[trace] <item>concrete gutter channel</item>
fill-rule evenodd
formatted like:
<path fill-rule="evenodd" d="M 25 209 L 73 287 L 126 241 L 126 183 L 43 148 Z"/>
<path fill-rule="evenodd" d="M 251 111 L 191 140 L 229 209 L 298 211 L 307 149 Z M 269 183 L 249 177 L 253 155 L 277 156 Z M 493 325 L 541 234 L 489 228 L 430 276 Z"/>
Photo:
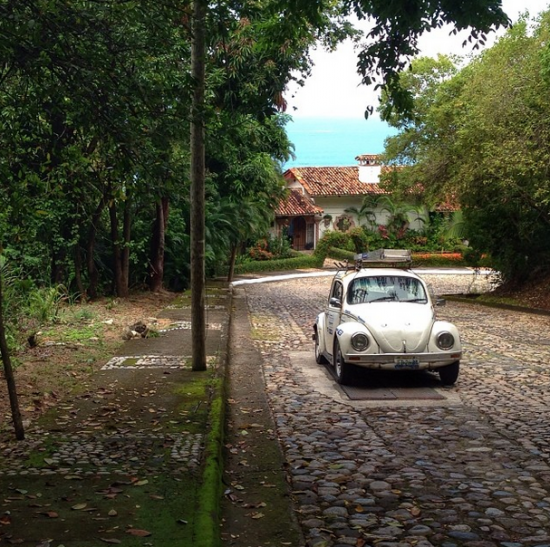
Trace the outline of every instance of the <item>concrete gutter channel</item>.
<path fill-rule="evenodd" d="M 334 275 L 334 270 L 286 273 L 257 279 L 241 278 L 228 287 L 226 283 L 214 283 L 207 290 L 207 322 L 212 329 L 207 329 L 207 355 L 211 357 L 210 371 L 214 378 L 203 403 L 208 405 L 207 427 L 202 436 L 199 458 L 202 462 L 198 488 L 192 492 L 185 491 L 185 462 L 164 462 L 156 467 L 157 474 L 170 473 L 169 480 L 176 481 L 167 491 L 171 495 L 194 496 L 193 515 L 169 515 L 181 524 L 168 540 L 157 537 L 137 537 L 121 534 L 86 536 L 91 531 L 77 523 L 84 521 L 84 512 L 78 515 L 76 489 L 66 487 L 74 484 L 97 491 L 96 479 L 121 475 L 119 462 L 112 468 L 106 462 L 104 471 L 74 472 L 74 466 L 57 461 L 50 465 L 48 458 L 29 470 L 29 464 L 17 467 L 13 462 L 30 461 L 62 437 L 64 441 L 73 434 L 80 444 L 99 438 L 105 431 L 87 431 L 82 440 L 82 414 L 88 411 L 91 420 L 98 408 L 77 396 L 74 409 L 69 401 L 56 410 L 58 421 L 38 427 L 24 443 L 0 453 L 0 492 L 10 500 L 0 500 L 0 516 L 5 510 L 14 524 L 0 517 L 0 543 L 47 547 L 82 547 L 116 542 L 106 540 L 122 536 L 121 545 L 213 547 L 223 544 L 238 547 L 280 545 L 298 546 L 305 544 L 292 511 L 284 458 L 267 398 L 259 350 L 254 346 L 244 284 L 303 277 Z M 127 404 L 126 419 L 134 412 L 144 418 L 153 411 L 159 415 L 152 428 L 143 422 L 125 424 L 126 446 L 142 436 L 178 438 L 164 428 L 166 420 L 181 423 L 175 413 L 179 400 L 158 385 L 175 387 L 187 378 L 183 370 L 187 366 L 191 351 L 190 310 L 173 308 L 162 311 L 164 316 L 173 318 L 182 329 L 160 337 L 126 342 L 119 356 L 115 356 L 91 382 L 90 391 L 103 389 L 108 385 L 134 385 L 134 391 L 153 386 L 149 397 L 143 392 Z M 56 508 L 28 509 L 34 504 L 30 496 L 39 482 L 45 490 L 52 480 L 63 482 L 65 489 L 58 494 L 61 498 L 68 497 L 67 517 L 71 517 L 72 534 L 63 533 L 68 523 L 48 529 L 48 525 L 56 519 L 46 516 Z M 473 275 L 472 270 L 423 270 L 418 273 Z M 159 519 L 167 517 L 162 512 L 175 511 L 167 499 L 159 502 Z M 25 514 L 32 513 L 24 531 L 16 528 L 16 518 Z M 107 422 L 103 419 L 86 429 L 104 429 Z M 59 421 L 59 415 L 74 412 L 77 418 Z M 133 360 L 131 373 L 123 365 L 129 359 Z M 126 528 L 132 523 L 129 517 L 119 525 Z M 138 477 L 142 461 L 133 469 Z M 73 482 L 65 479 L 80 474 Z M 144 473 L 156 465 L 153 460 Z"/>

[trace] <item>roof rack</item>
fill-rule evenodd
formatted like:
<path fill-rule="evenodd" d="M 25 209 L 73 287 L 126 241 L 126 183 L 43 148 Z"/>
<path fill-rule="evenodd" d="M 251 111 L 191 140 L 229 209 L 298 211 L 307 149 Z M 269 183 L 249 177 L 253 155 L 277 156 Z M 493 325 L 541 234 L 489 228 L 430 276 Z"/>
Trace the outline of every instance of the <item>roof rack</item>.
<path fill-rule="evenodd" d="M 398 249 L 380 249 L 358 254 L 355 255 L 355 268 L 360 269 L 364 267 L 374 266 L 395 267 L 404 267 L 409 268 L 412 263 L 412 255 L 410 250 Z"/>

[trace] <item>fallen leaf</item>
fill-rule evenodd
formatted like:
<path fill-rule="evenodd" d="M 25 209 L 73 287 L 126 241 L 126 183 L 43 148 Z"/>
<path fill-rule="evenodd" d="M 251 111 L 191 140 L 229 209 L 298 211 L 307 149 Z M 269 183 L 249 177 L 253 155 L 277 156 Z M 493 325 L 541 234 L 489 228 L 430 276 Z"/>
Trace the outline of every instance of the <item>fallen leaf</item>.
<path fill-rule="evenodd" d="M 265 515 L 262 513 L 253 513 L 251 516 L 251 518 L 257 520 L 263 518 Z"/>
<path fill-rule="evenodd" d="M 0 525 L 8 525 L 12 523 L 11 517 L 9 514 L 5 514 L 0 517 Z"/>
<path fill-rule="evenodd" d="M 41 514 L 48 517 L 48 518 L 52 518 L 52 519 L 60 517 L 59 516 L 59 514 L 57 512 L 53 511 L 45 511 L 47 512 L 42 512 Z"/>
<path fill-rule="evenodd" d="M 143 537 L 147 537 L 152 535 L 151 532 L 145 530 L 139 529 L 129 528 L 131 529 L 126 530 L 126 534 L 127 533 L 134 536 Z"/>
<path fill-rule="evenodd" d="M 112 509 L 108 512 L 108 516 L 112 516 L 110 517 L 116 516 L 118 515 L 117 511 L 113 509 Z"/>
<path fill-rule="evenodd" d="M 101 541 L 108 544 L 118 544 L 122 543 L 121 540 L 120 540 L 113 538 L 100 538 Z"/>
<path fill-rule="evenodd" d="M 78 503 L 80 504 L 76 504 L 71 507 L 72 510 L 76 510 L 77 511 L 85 509 L 87 507 L 87 503 Z"/>
<path fill-rule="evenodd" d="M 250 509 L 252 508 L 257 509 L 261 508 L 266 507 L 267 504 L 264 502 L 260 502 L 258 503 L 247 503 L 242 505 L 243 508 Z"/>
<path fill-rule="evenodd" d="M 135 486 L 143 486 L 149 483 L 149 482 L 146 478 L 145 480 L 136 481 Z"/>

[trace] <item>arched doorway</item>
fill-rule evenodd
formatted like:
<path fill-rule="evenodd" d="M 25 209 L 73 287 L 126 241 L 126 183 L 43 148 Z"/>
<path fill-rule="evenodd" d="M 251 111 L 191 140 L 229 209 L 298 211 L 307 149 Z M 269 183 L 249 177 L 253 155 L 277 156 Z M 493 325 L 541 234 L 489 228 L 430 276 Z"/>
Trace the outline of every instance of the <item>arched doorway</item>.
<path fill-rule="evenodd" d="M 293 249 L 298 250 L 304 250 L 306 242 L 306 222 L 304 217 L 296 217 L 292 219 L 289 229 L 289 233 L 292 237 L 292 245 Z"/>

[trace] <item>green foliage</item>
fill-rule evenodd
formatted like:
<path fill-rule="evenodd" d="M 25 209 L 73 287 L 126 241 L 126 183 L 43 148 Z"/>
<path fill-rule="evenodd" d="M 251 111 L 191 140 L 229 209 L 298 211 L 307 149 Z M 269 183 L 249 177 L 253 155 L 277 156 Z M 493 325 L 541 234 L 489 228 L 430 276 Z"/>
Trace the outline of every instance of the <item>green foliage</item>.
<path fill-rule="evenodd" d="M 275 236 L 269 233 L 266 239 L 267 243 L 267 248 L 270 253 L 272 253 L 273 257 L 277 259 L 284 258 L 289 258 L 292 254 L 292 250 L 290 240 L 283 235 Z"/>
<path fill-rule="evenodd" d="M 347 232 L 333 231 L 326 231 L 318 242 L 314 254 L 316 256 L 324 259 L 329 253 L 329 249 L 333 247 L 343 249 L 353 250 L 353 244 Z"/>
<path fill-rule="evenodd" d="M 370 241 L 368 236 L 367 231 L 360 227 L 355 227 L 346 232 L 353 243 L 356 254 L 364 251 L 369 250 L 369 245 Z"/>
<path fill-rule="evenodd" d="M 299 269 L 303 269 L 318 268 L 322 266 L 324 259 L 316 255 L 303 255 L 299 257 L 284 259 L 278 259 L 246 262 L 235 266 L 235 274 L 239 275 L 241 274 L 271 271 L 285 271 Z"/>
<path fill-rule="evenodd" d="M 19 264 L 32 285 L 43 287 L 65 285 L 68 291 L 91 297 L 114 291 L 122 294 L 132 285 L 143 285 L 162 269 L 169 288 L 185 288 L 189 282 L 189 109 L 194 82 L 189 79 L 190 54 L 189 3 L 143 2 L 49 2 L 22 0 L 0 5 L 0 52 L 5 68 L 0 84 L 0 199 L 4 205 L 0 215 L 0 244 L 11 263 Z M 455 20 L 459 28 L 469 24 L 483 32 L 503 23 L 503 13 L 495 0 L 477 9 L 448 6 L 440 10 L 431 5 L 412 11 L 402 9 L 402 1 L 382 9 L 379 5 L 296 2 L 268 0 L 259 2 L 221 3 L 209 7 L 206 125 L 207 166 L 206 264 L 209 275 L 246 241 L 266 232 L 284 190 L 280 166 L 290 157 L 291 145 L 287 137 L 284 93 L 290 81 L 303 79 L 312 68 L 308 49 L 319 40 L 330 49 L 347 37 L 361 37 L 347 19 L 351 9 L 374 17 L 373 42 L 358 61 L 364 73 L 376 66 L 389 75 L 386 82 L 399 95 L 394 74 L 404 56 L 415 51 L 417 37 L 428 28 Z M 48 315 L 47 295 L 36 296 L 34 305 Z M 168 218 L 159 219 L 158 204 L 169 199 Z M 164 251 L 164 264 L 156 264 L 159 249 Z M 161 219 L 164 238 L 156 238 Z"/>
<path fill-rule="evenodd" d="M 352 262 L 354 260 L 356 253 L 355 251 L 350 251 L 333 247 L 328 250 L 327 258 L 343 261 L 348 261 Z"/>
<path fill-rule="evenodd" d="M 66 297 L 66 291 L 65 287 L 59 286 L 57 287 L 39 288 L 34 290 L 29 294 L 26 313 L 29 317 L 34 319 L 41 324 L 57 320 L 60 304 Z"/>
<path fill-rule="evenodd" d="M 446 226 L 433 224 L 427 234 L 431 241 L 441 238 L 448 242 L 450 235 L 468 240 L 472 249 L 467 253 L 474 264 L 482 254 L 489 255 L 506 280 L 523 284 L 529 277 L 550 270 L 550 195 L 547 172 L 550 155 L 550 104 L 547 99 L 550 90 L 548 45 L 550 13 L 544 13 L 536 23 L 521 21 L 491 48 L 458 71 L 449 67 L 446 60 L 414 62 L 412 73 L 402 74 L 403 82 L 416 92 L 414 116 L 408 117 L 393 116 L 392 123 L 403 131 L 389 141 L 385 156 L 388 162 L 401 163 L 406 167 L 393 173 L 388 188 L 405 193 L 421 189 L 431 203 L 447 203 L 450 199 L 462 209 L 463 217 Z M 438 80 L 433 78 L 435 68 L 439 69 L 444 78 Z"/>

